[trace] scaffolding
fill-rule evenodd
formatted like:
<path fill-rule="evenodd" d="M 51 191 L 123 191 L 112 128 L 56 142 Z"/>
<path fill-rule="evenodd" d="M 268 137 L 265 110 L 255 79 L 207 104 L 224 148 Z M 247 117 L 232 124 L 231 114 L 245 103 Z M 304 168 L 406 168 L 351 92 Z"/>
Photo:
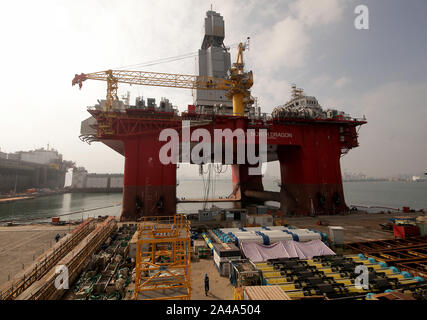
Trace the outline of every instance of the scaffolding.
<path fill-rule="evenodd" d="M 182 215 L 176 215 L 165 217 L 144 217 L 138 226 L 138 238 L 136 250 L 136 272 L 134 298 L 137 300 L 155 300 L 176 299 L 189 300 L 191 297 L 191 284 L 190 280 L 191 262 L 190 222 Z"/>

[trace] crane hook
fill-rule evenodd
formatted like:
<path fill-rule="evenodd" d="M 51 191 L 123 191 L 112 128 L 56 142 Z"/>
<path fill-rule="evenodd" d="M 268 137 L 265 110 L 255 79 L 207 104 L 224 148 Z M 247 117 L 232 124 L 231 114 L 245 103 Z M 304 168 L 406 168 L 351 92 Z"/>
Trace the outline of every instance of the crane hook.
<path fill-rule="evenodd" d="M 77 84 L 79 85 L 79 89 L 83 88 L 82 87 L 82 82 L 86 80 L 87 80 L 87 75 L 83 73 L 79 74 L 81 75 L 75 74 L 74 80 L 73 78 L 72 82 L 72 86 L 75 86 L 73 85 Z"/>

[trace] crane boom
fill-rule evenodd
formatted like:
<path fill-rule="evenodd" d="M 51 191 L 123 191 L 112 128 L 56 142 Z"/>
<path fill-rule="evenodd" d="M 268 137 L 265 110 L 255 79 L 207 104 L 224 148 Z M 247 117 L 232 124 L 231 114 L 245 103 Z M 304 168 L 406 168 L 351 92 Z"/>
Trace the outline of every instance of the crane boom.
<path fill-rule="evenodd" d="M 138 85 L 169 87 L 192 89 L 219 90 L 231 90 L 233 82 L 231 81 L 219 78 L 203 76 L 176 74 L 140 71 L 112 70 L 103 71 L 78 75 L 77 74 L 73 80 L 73 85 L 78 84 L 81 88 L 82 82 L 88 79 L 106 81 L 110 78 L 117 79 L 118 82 L 123 83 Z"/>
<path fill-rule="evenodd" d="M 228 79 L 219 78 L 204 76 L 151 72 L 141 71 L 109 70 L 85 74 L 76 74 L 72 82 L 73 86 L 77 84 L 81 90 L 83 82 L 89 79 L 103 81 L 107 81 L 107 95 L 105 112 L 109 118 L 114 116 L 109 114 L 115 101 L 118 101 L 117 92 L 119 82 L 128 84 L 167 87 L 191 89 L 214 90 L 225 90 L 227 97 L 232 98 L 233 106 L 233 115 L 238 116 L 244 116 L 245 107 L 245 103 L 254 103 L 251 99 L 249 90 L 253 84 L 253 76 L 252 71 L 244 72 L 243 56 L 243 52 L 247 46 L 239 43 L 237 61 L 230 70 Z"/>

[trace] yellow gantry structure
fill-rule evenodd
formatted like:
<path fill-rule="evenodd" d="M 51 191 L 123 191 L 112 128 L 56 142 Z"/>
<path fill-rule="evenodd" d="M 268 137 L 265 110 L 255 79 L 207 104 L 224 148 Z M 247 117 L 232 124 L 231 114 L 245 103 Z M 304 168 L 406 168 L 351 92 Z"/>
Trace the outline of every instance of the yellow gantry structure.
<path fill-rule="evenodd" d="M 112 119 L 115 115 L 110 111 L 115 111 L 116 107 L 115 104 L 118 100 L 117 93 L 118 83 L 126 83 L 132 85 L 138 85 L 168 87 L 190 89 L 215 90 L 226 90 L 226 97 L 233 99 L 233 116 L 244 116 L 245 104 L 253 104 L 249 89 L 253 86 L 253 76 L 252 71 L 244 72 L 243 53 L 246 49 L 246 45 L 239 43 L 237 59 L 230 70 L 228 79 L 219 78 L 204 76 L 177 74 L 139 71 L 113 70 L 109 70 L 85 74 L 76 74 L 72 82 L 72 86 L 78 84 L 81 89 L 83 81 L 90 79 L 94 80 L 107 81 L 107 87 L 106 106 L 104 115 L 107 119 L 104 130 L 105 134 L 112 134 L 108 127 L 111 127 Z"/>
<path fill-rule="evenodd" d="M 137 300 L 153 300 L 182 299 L 189 300 L 191 296 L 191 252 L 190 223 L 183 214 L 165 217 L 144 217 L 142 221 L 138 226 L 138 238 L 136 250 L 136 272 L 134 298 Z"/>

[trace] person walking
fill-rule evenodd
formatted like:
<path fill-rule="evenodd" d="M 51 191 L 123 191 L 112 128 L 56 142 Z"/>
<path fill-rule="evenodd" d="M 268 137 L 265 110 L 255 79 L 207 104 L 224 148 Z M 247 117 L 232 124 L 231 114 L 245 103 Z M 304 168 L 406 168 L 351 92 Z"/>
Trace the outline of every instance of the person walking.
<path fill-rule="evenodd" d="M 59 232 L 55 237 L 56 242 L 58 242 L 60 238 Z"/>
<path fill-rule="evenodd" d="M 204 279 L 205 291 L 205 295 L 208 296 L 209 288 L 209 278 L 206 272 L 205 275 Z"/>

